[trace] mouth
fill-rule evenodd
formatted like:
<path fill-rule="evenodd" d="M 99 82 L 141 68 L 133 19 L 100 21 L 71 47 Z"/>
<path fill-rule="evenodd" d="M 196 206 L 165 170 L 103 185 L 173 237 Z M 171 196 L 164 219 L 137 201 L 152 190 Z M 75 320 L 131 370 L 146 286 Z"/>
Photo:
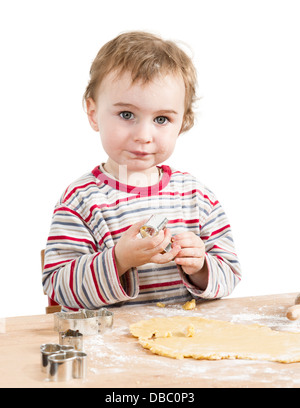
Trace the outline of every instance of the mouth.
<path fill-rule="evenodd" d="M 145 157 L 150 155 L 151 154 L 147 152 L 137 151 L 130 151 L 129 153 L 137 157 Z"/>

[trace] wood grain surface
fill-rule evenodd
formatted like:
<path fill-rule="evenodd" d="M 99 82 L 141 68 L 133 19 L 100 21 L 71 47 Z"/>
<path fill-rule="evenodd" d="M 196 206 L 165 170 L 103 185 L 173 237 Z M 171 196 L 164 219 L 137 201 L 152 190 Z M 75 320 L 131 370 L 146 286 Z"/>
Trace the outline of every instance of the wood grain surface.
<path fill-rule="evenodd" d="M 20 387 L 45 388 L 73 387 L 126 388 L 192 388 L 214 387 L 225 388 L 231 387 L 287 388 L 300 388 L 300 363 L 288 364 L 274 363 L 261 361 L 233 360 L 210 361 L 189 359 L 179 360 L 154 355 L 140 346 L 136 338 L 132 337 L 129 332 L 129 324 L 153 317 L 182 316 L 197 316 L 246 324 L 258 323 L 282 331 L 300 332 L 300 321 L 289 321 L 286 317 L 286 310 L 294 304 L 296 293 L 228 299 L 198 302 L 195 310 L 186 311 L 182 309 L 182 305 L 174 305 L 160 308 L 155 305 L 140 307 L 116 307 L 112 309 L 114 313 L 114 324 L 112 329 L 98 335 L 84 338 L 84 349 L 88 356 L 88 365 L 87 378 L 83 380 L 75 379 L 69 382 L 56 383 L 48 381 L 47 375 L 41 372 L 40 355 L 40 345 L 46 343 L 58 343 L 58 335 L 53 328 L 53 315 L 15 317 L 0 319 L 0 386 L 12 388 Z"/>

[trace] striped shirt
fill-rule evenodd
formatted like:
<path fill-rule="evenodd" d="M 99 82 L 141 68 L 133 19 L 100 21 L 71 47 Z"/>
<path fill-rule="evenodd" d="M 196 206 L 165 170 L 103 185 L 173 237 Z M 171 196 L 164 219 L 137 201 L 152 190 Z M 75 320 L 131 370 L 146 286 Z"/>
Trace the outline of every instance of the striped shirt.
<path fill-rule="evenodd" d="M 43 287 L 48 296 L 63 307 L 63 310 L 94 309 L 115 304 L 149 304 L 155 302 L 171 303 L 185 301 L 194 298 L 213 299 L 229 295 L 241 279 L 240 265 L 235 252 L 231 229 L 226 216 L 219 202 L 211 191 L 204 186 L 192 175 L 175 170 L 163 164 L 160 168 L 162 176 L 158 184 L 148 187 L 136 187 L 123 184 L 114 179 L 99 166 L 73 183 L 68 187 L 55 207 L 45 253 L 45 263 L 43 275 Z M 208 285 L 205 290 L 201 290 L 191 283 L 188 277 L 174 261 L 164 264 L 156 264 L 150 263 L 131 269 L 119 278 L 115 260 L 114 248 L 122 234 L 133 224 L 154 214 L 161 214 L 167 217 L 169 221 L 167 226 L 173 235 L 187 231 L 195 233 L 205 243 L 206 257 L 209 273 Z"/>

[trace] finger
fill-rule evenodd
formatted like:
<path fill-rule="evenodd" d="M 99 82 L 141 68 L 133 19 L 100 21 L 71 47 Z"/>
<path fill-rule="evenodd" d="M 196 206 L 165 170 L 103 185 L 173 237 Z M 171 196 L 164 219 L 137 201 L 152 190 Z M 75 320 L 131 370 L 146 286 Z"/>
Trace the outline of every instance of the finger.
<path fill-rule="evenodd" d="M 152 249 L 156 250 L 158 246 L 162 248 L 161 250 L 168 246 L 171 241 L 172 236 L 170 230 L 166 228 L 162 230 L 155 236 L 153 237 L 148 237 L 144 238 L 144 243 L 148 246 L 149 246 L 150 251 Z"/>
<path fill-rule="evenodd" d="M 172 236 L 170 230 L 166 229 L 163 230 L 164 235 L 163 236 L 163 240 L 158 244 L 157 248 L 156 248 L 159 252 L 164 253 L 166 247 L 170 244 Z"/>
<path fill-rule="evenodd" d="M 190 231 L 187 231 L 174 235 L 174 238 L 179 240 L 186 239 L 200 239 L 200 237 L 195 233 Z"/>
<path fill-rule="evenodd" d="M 186 239 L 177 240 L 173 241 L 174 243 L 179 245 L 183 248 L 199 248 L 200 246 L 199 242 L 193 241 L 195 240 L 189 239 L 188 238 Z"/>
<path fill-rule="evenodd" d="M 156 236 L 152 237 L 146 237 L 142 239 L 142 241 L 141 245 L 146 249 L 151 250 L 149 251 L 153 250 L 155 251 L 157 247 L 161 245 L 163 243 L 165 236 L 165 234 L 163 230 L 161 230 Z"/>
<path fill-rule="evenodd" d="M 167 228 L 165 228 L 164 231 L 164 239 L 167 243 L 167 246 L 172 240 L 172 236 L 171 231 Z"/>
<path fill-rule="evenodd" d="M 198 258 L 203 257 L 205 253 L 204 252 L 201 248 L 182 248 L 178 255 L 176 256 L 179 258 L 183 258 L 187 257 L 192 258 Z"/>
<path fill-rule="evenodd" d="M 192 233 L 192 235 L 196 235 L 192 232 L 191 232 L 185 231 L 187 232 L 184 232 L 174 235 L 174 238 L 177 239 L 183 239 L 189 237 Z"/>
<path fill-rule="evenodd" d="M 202 269 L 204 262 L 204 257 L 200 258 L 181 258 L 175 257 L 174 261 L 179 265 L 183 267 L 187 268 L 194 271 L 198 271 Z"/>
<path fill-rule="evenodd" d="M 183 258 L 176 256 L 174 260 L 177 263 L 184 266 L 195 266 L 202 263 L 204 258 L 204 257 L 199 258 L 189 257 L 183 257 Z"/>
<path fill-rule="evenodd" d="M 154 263 L 163 264 L 173 261 L 175 257 L 176 257 L 180 250 L 181 249 L 180 246 L 174 246 L 170 251 L 164 254 L 159 253 L 153 256 L 150 261 Z"/>
<path fill-rule="evenodd" d="M 194 234 L 190 235 L 188 235 L 179 237 L 178 235 L 174 237 L 173 236 L 172 242 L 173 242 L 180 245 L 183 248 L 191 247 L 198 248 L 204 247 L 204 243 L 203 242 L 199 237 Z"/>
<path fill-rule="evenodd" d="M 146 223 L 148 219 L 146 218 L 132 225 L 126 232 L 126 234 L 132 237 L 136 236 L 140 231 L 140 228 Z"/>

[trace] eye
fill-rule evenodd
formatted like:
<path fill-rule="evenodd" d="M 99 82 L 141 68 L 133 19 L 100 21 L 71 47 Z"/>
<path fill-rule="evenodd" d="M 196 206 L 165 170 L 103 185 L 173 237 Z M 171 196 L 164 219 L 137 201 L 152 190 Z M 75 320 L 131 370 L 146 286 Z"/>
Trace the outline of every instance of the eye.
<path fill-rule="evenodd" d="M 167 117 L 163 116 L 160 116 L 154 119 L 154 120 L 157 124 L 162 125 L 166 124 L 169 121 Z"/>
<path fill-rule="evenodd" d="M 134 116 L 131 112 L 127 111 L 124 111 L 119 114 L 121 118 L 126 119 L 124 120 L 129 120 L 133 118 Z"/>

